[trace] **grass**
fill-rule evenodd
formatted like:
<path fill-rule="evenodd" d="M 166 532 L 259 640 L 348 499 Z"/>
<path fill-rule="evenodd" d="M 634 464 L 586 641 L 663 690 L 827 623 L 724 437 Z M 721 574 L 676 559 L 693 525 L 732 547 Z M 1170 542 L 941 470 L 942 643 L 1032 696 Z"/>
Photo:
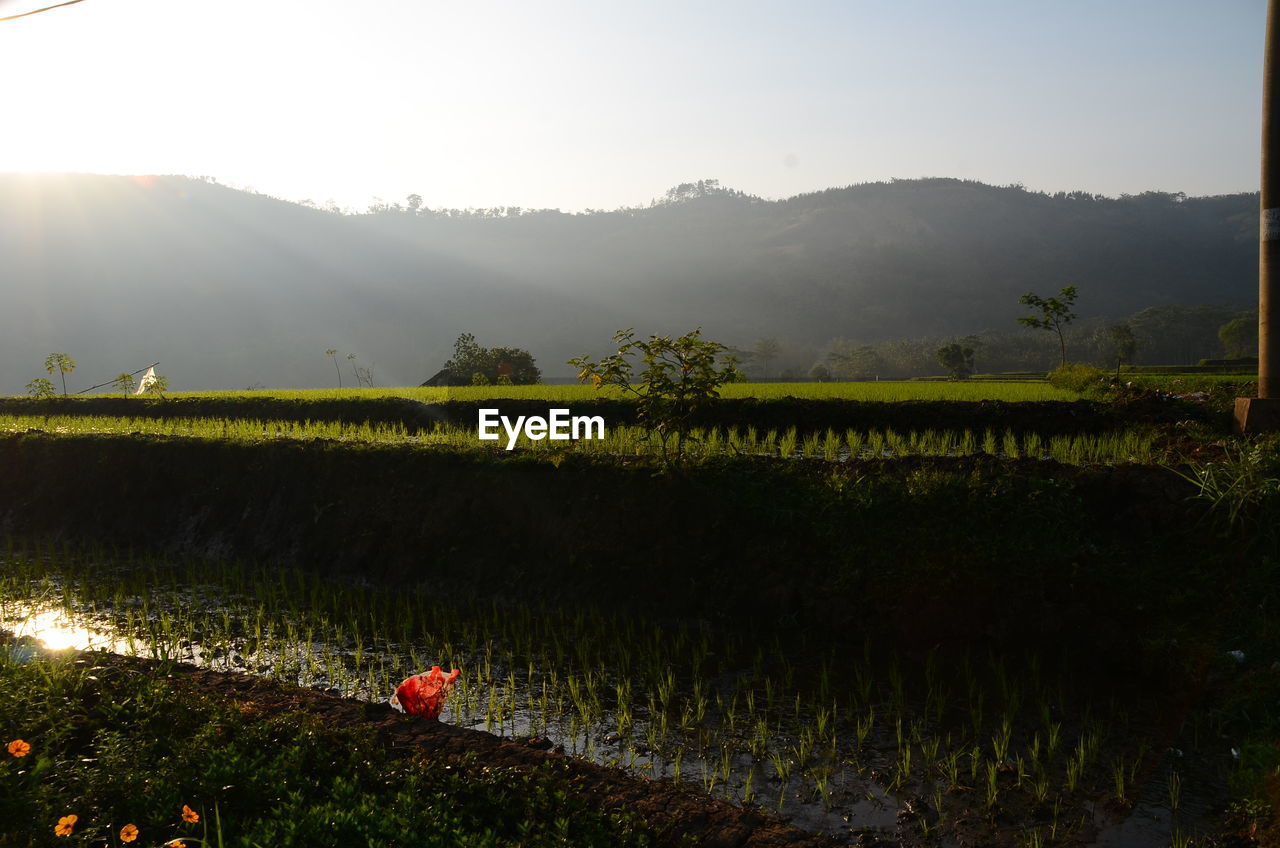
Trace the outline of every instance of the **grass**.
<path fill-rule="evenodd" d="M 971 381 L 953 382 L 901 381 L 800 383 L 737 383 L 724 386 L 720 395 L 725 398 L 761 398 L 843 399 L 881 402 L 915 400 L 977 401 L 986 400 L 1015 401 L 1079 400 L 1080 393 L 1054 388 L 1044 381 Z M 428 403 L 450 401 L 478 401 L 509 398 L 571 402 L 603 397 L 623 397 L 622 393 L 614 389 L 597 390 L 588 385 L 534 385 L 436 388 L 407 387 L 364 389 L 286 389 L 253 391 L 169 392 L 169 396 L 177 398 L 230 397 L 265 397 L 295 400 L 332 400 L 344 398 L 402 397 Z"/>
<path fill-rule="evenodd" d="M 647 828 L 632 819 L 594 811 L 577 795 L 563 769 L 520 771 L 460 763 L 392 759 L 370 732 L 330 726 L 319 718 L 295 712 L 254 717 L 211 696 L 172 685 L 163 667 L 145 669 L 95 661 L 94 654 L 46 654 L 21 641 L 0 645 L 0 744 L 22 741 L 30 748 L 17 757 L 0 747 L 0 842 L 33 846 L 120 845 L 136 829 L 136 844 L 153 846 L 177 840 L 189 845 L 227 846 L 420 844 L 431 845 L 651 845 Z M 68 833 L 56 835 L 59 822 Z"/>

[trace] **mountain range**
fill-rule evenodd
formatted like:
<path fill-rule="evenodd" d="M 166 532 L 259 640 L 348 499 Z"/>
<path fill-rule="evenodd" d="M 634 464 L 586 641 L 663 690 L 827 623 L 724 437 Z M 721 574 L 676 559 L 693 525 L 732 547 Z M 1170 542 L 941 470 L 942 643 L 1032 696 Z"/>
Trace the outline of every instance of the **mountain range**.
<path fill-rule="evenodd" d="M 349 366 L 369 367 L 377 385 L 416 385 L 437 371 L 460 333 L 471 332 L 482 345 L 526 348 L 549 378 L 568 377 L 570 356 L 607 353 L 613 331 L 632 326 L 640 333 L 680 333 L 700 325 L 708 337 L 744 348 L 768 336 L 796 349 L 819 351 L 836 338 L 867 344 L 903 337 L 943 337 L 1016 328 L 1020 295 L 1078 286 L 1081 318 L 1125 316 L 1152 306 L 1209 304 L 1245 309 L 1256 302 L 1258 194 L 1195 197 L 1159 192 L 1110 199 L 1083 191 L 1054 194 L 941 178 L 855 185 L 778 200 L 759 199 L 706 180 L 678 186 L 648 206 L 573 214 L 550 210 L 431 210 L 416 199 L 347 215 L 182 176 L 0 175 L 0 273 L 5 297 L 0 316 L 0 394 L 20 394 L 51 352 L 66 352 L 80 364 L 67 383 L 72 392 L 157 361 L 175 390 L 333 386 L 338 378 L 326 350 L 335 349 L 347 384 L 355 382 Z"/>

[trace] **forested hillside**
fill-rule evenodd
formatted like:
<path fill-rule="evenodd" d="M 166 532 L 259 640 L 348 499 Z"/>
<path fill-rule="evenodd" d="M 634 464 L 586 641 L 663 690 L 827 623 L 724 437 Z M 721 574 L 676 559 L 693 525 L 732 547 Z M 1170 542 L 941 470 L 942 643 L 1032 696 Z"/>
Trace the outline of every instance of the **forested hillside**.
<path fill-rule="evenodd" d="M 1249 307 L 1256 296 L 1257 195 L 1194 198 L 1158 193 L 1115 199 L 1079 193 L 1053 195 L 945 178 L 866 184 L 768 202 L 705 181 L 677 187 L 647 207 L 573 214 L 547 210 L 435 210 L 417 198 L 355 214 L 339 214 L 184 177 L 115 177 L 80 175 L 0 175 L 0 272 L 5 282 L 5 308 L 0 311 L 0 393 L 18 393 L 52 351 L 68 352 L 81 363 L 76 385 L 83 387 L 159 359 L 175 388 L 332 385 L 337 379 L 325 349 L 354 354 L 380 385 L 418 383 L 439 369 L 459 332 L 473 332 L 481 344 L 527 347 L 548 377 L 567 376 L 570 355 L 603 352 L 614 329 L 678 333 L 700 324 L 709 336 L 746 349 L 762 336 L 778 338 L 796 366 L 822 357 L 834 338 L 856 346 L 905 338 L 962 336 L 992 329 L 1020 333 L 1052 354 L 1050 340 L 1016 327 L 1019 294 L 1079 286 L 1081 321 L 1119 320 L 1150 307 L 1215 305 L 1211 322 Z M 1211 355 L 1200 333 L 1185 355 Z"/>

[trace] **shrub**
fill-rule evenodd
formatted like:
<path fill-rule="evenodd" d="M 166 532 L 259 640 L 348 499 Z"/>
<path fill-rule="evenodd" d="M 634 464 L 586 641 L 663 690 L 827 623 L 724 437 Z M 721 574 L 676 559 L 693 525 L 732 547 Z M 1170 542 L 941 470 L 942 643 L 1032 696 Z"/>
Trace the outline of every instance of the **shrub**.
<path fill-rule="evenodd" d="M 693 416 L 718 397 L 720 387 L 735 380 L 740 373 L 727 346 L 701 338 L 701 327 L 676 338 L 655 335 L 646 340 L 636 339 L 632 329 L 620 330 L 613 337 L 619 351 L 598 361 L 582 356 L 570 360 L 569 364 L 579 369 L 579 380 L 592 382 L 596 388 L 610 386 L 637 397 L 638 421 L 660 440 L 663 457 L 668 458 L 668 443 L 674 436 L 674 461 L 682 459 Z M 632 357 L 638 357 L 643 368 L 637 375 Z"/>
<path fill-rule="evenodd" d="M 1097 367 L 1079 363 L 1067 363 L 1048 373 L 1048 382 L 1056 388 L 1081 392 L 1086 392 L 1101 387 L 1107 378 L 1107 374 Z"/>

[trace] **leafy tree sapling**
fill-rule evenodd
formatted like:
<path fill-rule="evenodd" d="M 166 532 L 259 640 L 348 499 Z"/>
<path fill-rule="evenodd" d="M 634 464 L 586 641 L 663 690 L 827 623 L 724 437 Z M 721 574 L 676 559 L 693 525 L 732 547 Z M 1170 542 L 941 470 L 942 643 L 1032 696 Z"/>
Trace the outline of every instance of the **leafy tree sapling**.
<path fill-rule="evenodd" d="M 597 361 L 581 356 L 569 361 L 570 365 L 578 369 L 580 381 L 590 381 L 597 389 L 610 385 L 637 398 L 639 421 L 648 431 L 659 438 L 664 459 L 679 461 L 682 457 L 694 414 L 718 397 L 720 387 L 737 379 L 740 370 L 725 345 L 701 338 L 701 327 L 676 338 L 654 335 L 645 340 L 636 339 L 633 329 L 620 330 L 614 337 L 618 351 Z M 643 369 L 637 374 L 631 358 L 638 356 Z M 674 454 L 669 453 L 669 445 L 674 438 Z"/>
<path fill-rule="evenodd" d="M 111 383 L 112 387 L 119 391 L 121 391 L 123 395 L 127 396 L 135 390 L 137 384 L 132 373 L 120 373 Z"/>
<path fill-rule="evenodd" d="M 163 398 L 165 392 L 169 390 L 169 381 L 167 377 L 157 374 L 151 376 L 145 383 L 143 392 L 156 397 Z"/>
<path fill-rule="evenodd" d="M 65 379 L 66 373 L 73 373 L 77 366 L 76 361 L 64 353 L 53 353 L 48 356 L 45 361 L 45 366 L 47 373 L 52 374 L 56 372 L 60 374 L 64 397 L 67 393 Z"/>
<path fill-rule="evenodd" d="M 37 378 L 26 384 L 25 388 L 28 395 L 38 399 L 48 399 L 56 396 L 55 386 L 48 378 Z"/>
<path fill-rule="evenodd" d="M 1070 311 L 1077 297 L 1077 286 L 1071 285 L 1063 288 L 1057 297 L 1042 298 L 1031 292 L 1019 298 L 1019 303 L 1039 310 L 1041 314 L 1018 318 L 1017 322 L 1029 327 L 1056 331 L 1060 343 L 1061 357 L 1061 364 L 1065 366 L 1067 362 L 1063 327 L 1079 316 Z"/>

